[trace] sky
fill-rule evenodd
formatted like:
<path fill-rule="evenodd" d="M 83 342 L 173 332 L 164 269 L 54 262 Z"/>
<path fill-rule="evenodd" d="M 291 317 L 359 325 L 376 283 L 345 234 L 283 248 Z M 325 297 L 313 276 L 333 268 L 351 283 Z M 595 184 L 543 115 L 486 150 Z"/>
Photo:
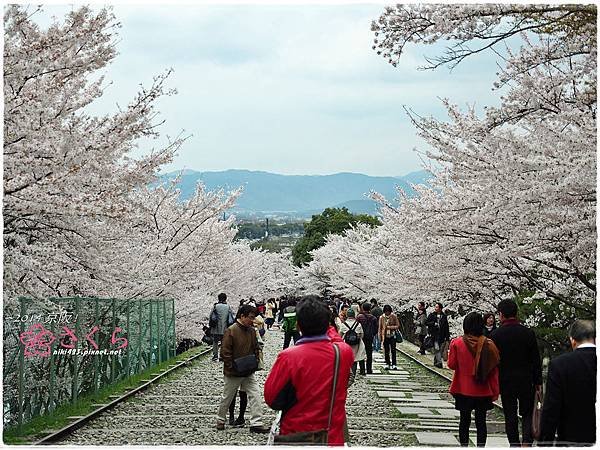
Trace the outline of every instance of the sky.
<path fill-rule="evenodd" d="M 119 30 L 118 57 L 103 72 L 110 85 L 89 111 L 96 113 L 112 113 L 133 99 L 141 84 L 149 86 L 153 77 L 172 67 L 174 71 L 166 85 L 179 91 L 177 95 L 160 99 L 156 105 L 166 123 L 160 128 L 162 138 L 155 142 L 140 141 L 140 153 L 165 144 L 168 136 L 189 136 L 172 163 L 163 168 L 163 172 L 185 169 L 208 171 L 235 169 L 259 170 L 285 174 L 324 174 L 352 172 L 378 176 L 400 176 L 422 169 L 421 153 L 428 147 L 418 136 L 404 108 L 423 116 L 446 117 L 440 98 L 447 98 L 464 108 L 473 104 L 480 112 L 484 105 L 498 105 L 499 94 L 491 89 L 497 71 L 494 53 L 483 54 L 467 60 L 452 71 L 445 67 L 432 71 L 418 70 L 425 62 L 425 56 L 439 55 L 445 46 L 408 46 L 397 67 L 392 66 L 372 49 L 374 35 L 369 24 L 383 12 L 384 4 L 241 5 L 195 4 L 152 5 L 118 4 L 112 10 L 123 27 Z M 53 15 L 60 19 L 70 6 L 46 5 L 38 21 L 43 25 Z"/>

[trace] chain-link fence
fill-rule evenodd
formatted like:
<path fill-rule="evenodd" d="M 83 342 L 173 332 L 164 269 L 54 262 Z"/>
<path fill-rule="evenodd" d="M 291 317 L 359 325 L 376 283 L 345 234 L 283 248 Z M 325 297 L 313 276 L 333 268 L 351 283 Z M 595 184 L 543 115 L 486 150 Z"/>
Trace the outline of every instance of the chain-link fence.
<path fill-rule="evenodd" d="M 4 428 L 19 426 L 38 416 L 52 412 L 57 406 L 74 401 L 83 394 L 90 393 L 141 372 L 174 356 L 176 348 L 174 300 L 132 300 L 85 298 L 56 298 L 41 300 L 21 298 L 15 307 L 4 307 L 4 331 L 3 335 L 4 353 L 3 388 Z"/>

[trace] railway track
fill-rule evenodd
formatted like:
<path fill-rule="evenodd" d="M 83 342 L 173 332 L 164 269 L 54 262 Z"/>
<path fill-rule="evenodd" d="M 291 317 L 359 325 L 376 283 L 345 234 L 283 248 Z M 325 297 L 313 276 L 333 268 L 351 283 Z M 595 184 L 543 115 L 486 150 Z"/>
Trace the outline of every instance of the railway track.
<path fill-rule="evenodd" d="M 156 373 L 138 387 L 128 390 L 125 394 L 112 396 L 113 400 L 107 404 L 97 405 L 96 409 L 87 415 L 80 417 L 76 417 L 74 421 L 56 432 L 52 432 L 34 444 L 38 445 L 49 444 L 59 442 L 73 433 L 95 418 L 115 407 L 115 406 L 140 393 L 169 376 L 177 370 L 210 353 L 211 349 L 206 349 L 182 361 L 173 364 L 165 370 Z"/>
<path fill-rule="evenodd" d="M 39 444 L 100 445 L 153 445 L 160 444 L 213 445 L 266 445 L 267 436 L 249 433 L 248 428 L 227 427 L 223 432 L 215 430 L 215 416 L 222 389 L 222 364 L 210 361 L 210 350 L 206 350 L 149 381 L 140 389 L 128 393 L 58 432 L 43 439 Z M 457 445 L 458 421 L 448 391 L 448 378 L 425 366 L 403 348 L 398 351 L 398 371 L 384 371 L 383 354 L 374 353 L 374 374 L 370 376 L 357 376 L 356 381 L 349 389 L 347 403 L 348 425 L 351 445 L 384 447 L 393 446 L 444 445 Z M 283 344 L 283 333 L 272 331 L 265 335 L 265 367 L 270 368 Z M 492 434 L 490 442 L 496 446 L 503 445 L 500 436 L 493 436 L 501 427 L 501 417 L 496 413 L 488 417 L 488 432 Z M 263 404 L 264 424 L 269 425 L 275 417 L 275 413 Z M 268 371 L 256 372 L 262 386 Z"/>

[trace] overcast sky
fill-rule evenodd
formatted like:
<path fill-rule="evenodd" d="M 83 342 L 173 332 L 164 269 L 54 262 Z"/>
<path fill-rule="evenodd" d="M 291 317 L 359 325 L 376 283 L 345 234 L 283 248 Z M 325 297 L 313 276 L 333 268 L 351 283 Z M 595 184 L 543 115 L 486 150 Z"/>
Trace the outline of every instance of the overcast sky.
<path fill-rule="evenodd" d="M 418 114 L 446 117 L 439 98 L 447 97 L 459 105 L 475 104 L 479 110 L 485 105 L 498 103 L 498 94 L 491 89 L 497 66 L 493 54 L 485 54 L 466 61 L 451 72 L 446 67 L 433 71 L 418 70 L 426 55 L 433 56 L 442 52 L 443 46 L 409 46 L 398 67 L 394 68 L 372 50 L 371 20 L 378 18 L 384 5 L 184 5 L 164 6 L 156 5 L 116 5 L 113 11 L 122 24 L 117 59 L 106 69 L 106 78 L 113 83 L 93 109 L 98 112 L 115 112 L 117 103 L 124 105 L 135 95 L 140 83 L 150 84 L 153 76 L 173 67 L 168 86 L 178 90 L 178 95 L 160 100 L 157 106 L 166 122 L 161 129 L 164 135 L 177 135 L 183 130 L 191 136 L 165 171 L 185 169 L 208 171 L 234 168 L 267 171 L 285 174 L 327 174 L 339 172 L 353 172 L 384 176 L 403 175 L 422 168 L 414 147 L 423 150 L 427 147 L 418 137 L 403 108 L 413 109 Z M 45 15 L 61 17 L 68 7 L 45 5 Z"/>

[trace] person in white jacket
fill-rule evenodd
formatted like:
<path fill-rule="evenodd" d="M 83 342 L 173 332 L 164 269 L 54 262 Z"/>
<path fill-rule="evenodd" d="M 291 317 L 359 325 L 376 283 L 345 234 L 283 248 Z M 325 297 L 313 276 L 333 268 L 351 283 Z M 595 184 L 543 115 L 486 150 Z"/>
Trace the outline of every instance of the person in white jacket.
<path fill-rule="evenodd" d="M 366 350 L 363 340 L 364 333 L 361 324 L 355 319 L 356 313 L 351 307 L 347 311 L 347 319 L 341 323 L 339 333 L 342 338 L 347 343 L 346 335 L 351 328 L 358 336 L 359 340 L 358 344 L 352 345 L 349 344 L 354 353 L 354 362 L 352 366 L 352 370 L 349 382 L 349 386 L 353 383 L 356 375 L 358 365 L 358 361 L 365 360 L 366 358 Z"/>

